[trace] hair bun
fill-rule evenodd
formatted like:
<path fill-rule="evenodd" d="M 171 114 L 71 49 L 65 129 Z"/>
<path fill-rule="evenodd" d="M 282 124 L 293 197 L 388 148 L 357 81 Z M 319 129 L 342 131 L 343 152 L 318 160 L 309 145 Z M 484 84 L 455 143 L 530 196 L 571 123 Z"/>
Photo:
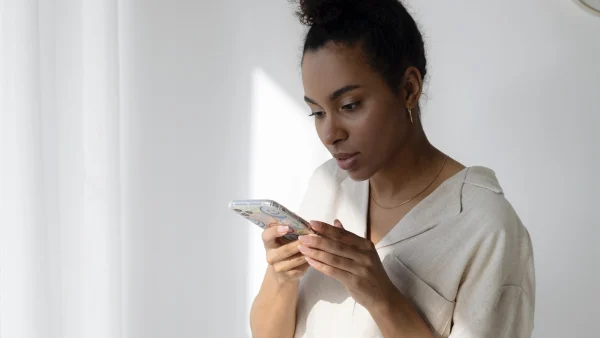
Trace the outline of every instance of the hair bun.
<path fill-rule="evenodd" d="M 358 7 L 361 2 L 368 4 L 369 0 L 298 0 L 299 8 L 296 13 L 301 23 L 308 26 L 317 25 L 325 25 L 328 23 L 334 22 L 343 17 L 353 17 L 360 15 L 361 11 Z"/>

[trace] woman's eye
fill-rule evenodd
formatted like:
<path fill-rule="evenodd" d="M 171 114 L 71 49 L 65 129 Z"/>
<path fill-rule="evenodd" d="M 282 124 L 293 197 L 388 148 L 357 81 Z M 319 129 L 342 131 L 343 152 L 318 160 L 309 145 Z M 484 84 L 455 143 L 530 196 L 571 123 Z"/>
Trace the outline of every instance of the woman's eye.
<path fill-rule="evenodd" d="M 308 116 L 314 116 L 318 118 L 322 117 L 324 116 L 324 112 L 313 112 Z"/>
<path fill-rule="evenodd" d="M 347 111 L 351 111 L 355 109 L 359 104 L 358 102 L 354 102 L 356 103 L 352 103 L 342 106 L 342 109 Z"/>

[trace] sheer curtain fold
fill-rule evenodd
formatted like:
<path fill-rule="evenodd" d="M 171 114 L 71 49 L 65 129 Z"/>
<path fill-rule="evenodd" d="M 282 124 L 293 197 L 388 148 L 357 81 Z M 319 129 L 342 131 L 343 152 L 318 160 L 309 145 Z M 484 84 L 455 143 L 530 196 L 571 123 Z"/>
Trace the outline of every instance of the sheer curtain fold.
<path fill-rule="evenodd" d="M 83 337 L 121 337 L 121 285 L 120 148 L 121 140 L 119 92 L 120 88 L 118 0 L 0 0 L 0 338 Z"/>

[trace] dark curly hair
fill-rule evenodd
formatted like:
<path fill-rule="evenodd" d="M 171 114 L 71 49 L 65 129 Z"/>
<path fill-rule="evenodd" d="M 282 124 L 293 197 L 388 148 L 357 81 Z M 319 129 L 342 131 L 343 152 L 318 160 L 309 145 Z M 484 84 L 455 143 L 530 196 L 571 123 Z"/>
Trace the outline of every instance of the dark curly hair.
<path fill-rule="evenodd" d="M 301 23 L 309 27 L 304 43 L 303 54 L 309 51 L 314 51 L 319 49 L 329 42 L 341 45 L 350 46 L 360 44 L 367 63 L 382 76 L 394 93 L 399 93 L 404 73 L 408 67 L 415 66 L 419 71 L 424 79 L 427 73 L 425 51 L 422 35 L 416 23 L 401 2 L 397 0 L 298 0 L 299 7 L 296 13 Z"/>

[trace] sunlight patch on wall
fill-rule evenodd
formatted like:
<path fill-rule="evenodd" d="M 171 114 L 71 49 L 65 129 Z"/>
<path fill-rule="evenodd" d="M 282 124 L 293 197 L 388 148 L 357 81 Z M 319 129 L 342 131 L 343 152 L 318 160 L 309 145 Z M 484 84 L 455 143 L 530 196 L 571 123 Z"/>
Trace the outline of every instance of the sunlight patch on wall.
<path fill-rule="evenodd" d="M 294 211 L 298 209 L 309 179 L 314 169 L 329 158 L 329 154 L 319 140 L 314 128 L 314 119 L 307 116 L 310 112 L 307 106 L 301 106 L 265 72 L 259 68 L 254 68 L 252 76 L 252 104 L 250 158 L 250 170 L 249 177 L 251 198 L 272 199 Z M 247 297 L 248 311 L 259 288 L 266 268 L 265 254 L 261 239 L 261 229 L 253 226 L 249 238 L 248 269 L 249 269 Z M 297 93 L 300 97 L 303 93 Z"/>

